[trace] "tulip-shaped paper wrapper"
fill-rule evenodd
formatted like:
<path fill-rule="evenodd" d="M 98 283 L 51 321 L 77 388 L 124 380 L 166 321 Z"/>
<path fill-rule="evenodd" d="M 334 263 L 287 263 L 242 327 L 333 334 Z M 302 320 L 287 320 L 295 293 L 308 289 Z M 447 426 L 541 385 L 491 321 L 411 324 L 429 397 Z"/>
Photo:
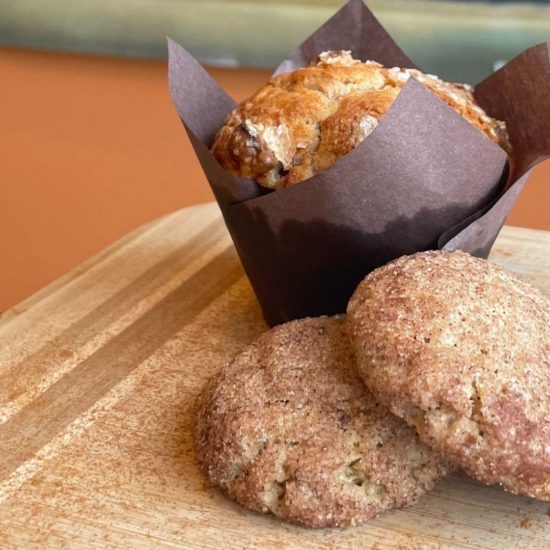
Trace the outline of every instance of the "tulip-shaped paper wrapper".
<path fill-rule="evenodd" d="M 525 182 L 530 167 L 550 156 L 550 66 L 546 44 L 530 48 L 475 87 L 476 100 L 490 115 L 506 122 L 513 149 L 511 156 L 414 79 L 410 78 L 376 129 L 351 152 L 337 160 L 329 169 L 286 189 L 275 191 L 266 190 L 253 181 L 228 174 L 209 151 L 216 133 L 235 104 L 186 50 L 169 40 L 169 76 L 172 98 L 214 193 L 245 270 L 259 300 L 266 320 L 272 325 L 300 317 L 343 312 L 354 289 L 367 273 L 399 256 L 429 249 L 460 249 L 485 258 Z M 351 0 L 290 55 L 277 69 L 276 74 L 308 65 L 325 50 L 350 50 L 356 59 L 377 61 L 387 67 L 415 67 L 360 0 Z"/>

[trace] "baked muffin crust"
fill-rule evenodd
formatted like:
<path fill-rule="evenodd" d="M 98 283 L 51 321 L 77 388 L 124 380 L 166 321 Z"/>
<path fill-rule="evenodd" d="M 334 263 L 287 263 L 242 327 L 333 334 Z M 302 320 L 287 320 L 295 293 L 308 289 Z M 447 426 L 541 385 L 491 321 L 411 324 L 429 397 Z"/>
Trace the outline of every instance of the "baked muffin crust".
<path fill-rule="evenodd" d="M 413 69 L 387 68 L 373 61 L 362 62 L 353 58 L 348 51 L 323 52 L 313 65 L 274 77 L 261 89 L 231 112 L 216 137 L 211 150 L 222 166 L 234 175 L 251 178 L 268 187 L 281 189 L 306 179 L 331 166 L 339 158 L 353 149 L 374 130 L 394 101 L 405 82 L 412 76 L 418 80 L 469 122 L 506 150 L 510 149 L 504 123 L 491 118 L 475 102 L 469 85 L 447 83 L 434 76 Z"/>

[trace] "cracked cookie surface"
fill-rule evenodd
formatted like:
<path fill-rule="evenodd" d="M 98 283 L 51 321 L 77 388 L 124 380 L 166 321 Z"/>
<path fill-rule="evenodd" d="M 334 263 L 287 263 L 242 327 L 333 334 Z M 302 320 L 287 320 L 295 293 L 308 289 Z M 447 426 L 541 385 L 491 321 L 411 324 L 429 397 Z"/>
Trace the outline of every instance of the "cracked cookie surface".
<path fill-rule="evenodd" d="M 270 330 L 238 355 L 209 381 L 197 401 L 198 413 L 195 441 L 200 465 L 212 483 L 238 502 L 250 509 L 274 515 L 291 522 L 314 527 L 351 525 L 360 523 L 385 510 L 402 507 L 417 500 L 450 470 L 448 464 L 420 441 L 412 429 L 392 415 L 369 394 L 356 373 L 343 317 L 321 317 L 290 322 Z"/>
<path fill-rule="evenodd" d="M 353 58 L 348 51 L 322 52 L 313 65 L 274 77 L 249 99 L 241 103 L 229 114 L 214 141 L 212 152 L 223 167 L 234 175 L 251 178 L 269 188 L 284 188 L 304 180 L 329 167 L 363 141 L 376 127 L 394 101 L 405 82 L 413 76 L 470 123 L 507 151 L 510 150 L 505 124 L 488 116 L 474 100 L 472 86 L 445 82 L 436 77 L 414 69 L 386 68 L 373 61 L 362 62 Z"/>
<path fill-rule="evenodd" d="M 499 483 L 508 491 L 550 501 L 550 301 L 539 291 L 513 274 L 485 261 L 461 252 L 425 252 L 399 259 L 371 273 L 358 287 L 348 305 L 349 334 L 355 349 L 359 371 L 370 390 L 398 416 L 414 426 L 422 439 L 472 476 L 485 483 Z"/>

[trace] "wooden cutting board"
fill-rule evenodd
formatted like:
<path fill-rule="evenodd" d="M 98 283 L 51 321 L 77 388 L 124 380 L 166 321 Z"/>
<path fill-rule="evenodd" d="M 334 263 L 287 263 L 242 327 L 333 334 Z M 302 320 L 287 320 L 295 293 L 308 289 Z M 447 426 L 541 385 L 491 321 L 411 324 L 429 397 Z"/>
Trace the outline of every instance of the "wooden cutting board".
<path fill-rule="evenodd" d="M 485 487 L 457 473 L 411 508 L 385 514 L 361 528 L 312 530 L 287 525 L 271 518 L 246 511 L 207 486 L 195 463 L 191 442 L 191 404 L 206 379 L 243 346 L 267 329 L 215 205 L 209 204 L 179 211 L 138 229 L 1 317 L 0 327 L 0 548 L 66 547 L 77 548 L 363 548 L 550 548 L 550 504 L 508 495 L 497 487 Z M 550 232 L 506 227 L 496 243 L 491 259 L 525 276 L 550 295 Z"/>

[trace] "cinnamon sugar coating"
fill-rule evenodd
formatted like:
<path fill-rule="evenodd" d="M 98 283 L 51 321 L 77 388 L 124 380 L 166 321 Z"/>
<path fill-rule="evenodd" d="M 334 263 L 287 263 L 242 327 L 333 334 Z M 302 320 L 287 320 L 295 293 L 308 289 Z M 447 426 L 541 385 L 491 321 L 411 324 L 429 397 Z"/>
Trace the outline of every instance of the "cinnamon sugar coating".
<path fill-rule="evenodd" d="M 550 301 L 539 291 L 515 275 L 488 262 L 461 252 L 424 252 L 401 258 L 369 274 L 358 287 L 348 306 L 348 324 L 361 376 L 374 395 L 394 413 L 416 429 L 422 440 L 480 482 L 501 484 L 508 491 L 550 501 Z"/>
<path fill-rule="evenodd" d="M 212 483 L 242 505 L 260 512 L 269 513 L 291 522 L 314 527 L 355 525 L 363 522 L 385 510 L 402 507 L 417 500 L 450 470 L 448 464 L 420 441 L 412 429 L 391 414 L 370 395 L 357 375 L 343 318 L 322 317 L 291 322 L 272 329 L 243 351 L 210 380 L 198 400 L 196 444 L 200 465 Z"/>

